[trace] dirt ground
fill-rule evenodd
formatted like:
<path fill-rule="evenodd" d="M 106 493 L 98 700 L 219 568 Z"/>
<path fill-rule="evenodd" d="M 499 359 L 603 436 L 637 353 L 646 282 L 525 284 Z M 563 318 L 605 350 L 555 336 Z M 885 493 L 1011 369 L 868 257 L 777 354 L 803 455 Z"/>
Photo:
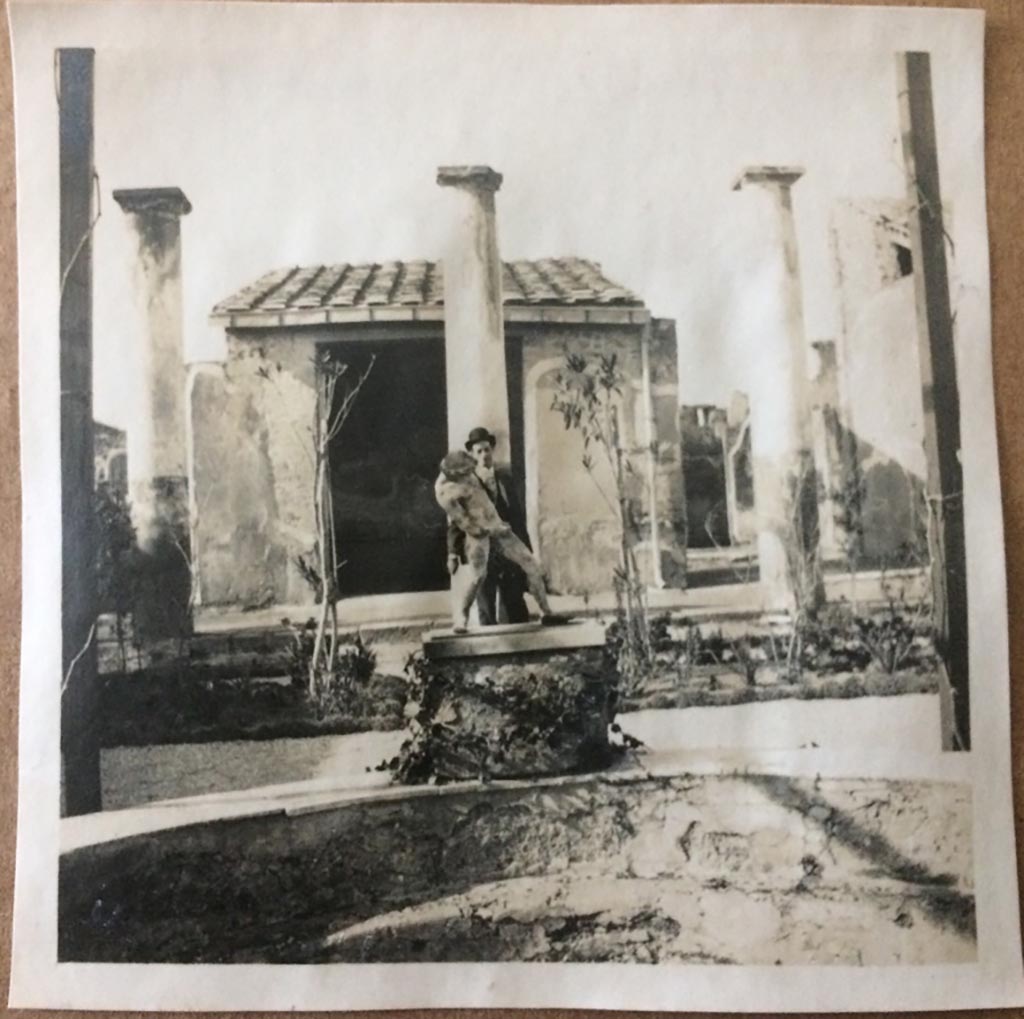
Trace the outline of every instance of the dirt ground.
<path fill-rule="evenodd" d="M 976 951 L 970 785 L 960 781 L 803 775 L 753 770 L 695 774 L 687 770 L 655 773 L 637 767 L 590 776 L 363 791 L 295 807 L 181 822 L 125 838 L 123 828 L 62 854 L 60 868 L 61 958 L 70 961 L 255 962 L 533 960 L 887 964 L 970 961 Z M 186 800 L 175 811 L 190 813 Z"/>
<path fill-rule="evenodd" d="M 651 751 L 663 751 L 745 747 L 764 750 L 832 749 L 846 751 L 898 746 L 903 753 L 937 754 L 940 748 L 938 696 L 921 694 L 877 699 L 795 701 L 790 700 L 719 707 L 654 710 L 623 714 L 619 720 L 625 730 L 643 741 Z M 355 776 L 365 785 L 366 772 L 395 754 L 405 735 L 402 731 L 305 738 L 108 748 L 101 752 L 104 808 L 116 810 L 156 801 L 334 777 Z"/>

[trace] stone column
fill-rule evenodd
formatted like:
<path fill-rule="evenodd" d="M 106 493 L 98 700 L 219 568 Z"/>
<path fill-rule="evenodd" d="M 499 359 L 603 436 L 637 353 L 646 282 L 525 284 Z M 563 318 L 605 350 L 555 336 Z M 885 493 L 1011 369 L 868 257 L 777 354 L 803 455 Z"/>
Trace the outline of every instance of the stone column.
<path fill-rule="evenodd" d="M 143 372 L 134 402 L 137 411 L 127 432 L 129 493 L 140 546 L 147 551 L 159 537 L 167 518 L 187 509 L 186 482 L 186 425 L 185 402 L 186 373 L 183 344 L 180 217 L 191 210 L 190 203 L 179 188 L 150 188 L 113 191 L 113 197 L 128 215 L 136 236 L 139 257 L 136 264 L 137 326 Z"/>
<path fill-rule="evenodd" d="M 751 374 L 751 429 L 759 568 L 765 607 L 771 610 L 793 610 L 817 601 L 821 594 L 817 539 L 817 513 L 815 479 L 808 422 L 808 390 L 806 348 L 798 254 L 792 203 L 792 186 L 803 174 L 802 168 L 761 166 L 745 169 L 734 184 L 734 191 L 756 186 L 761 206 L 760 222 L 771 231 L 756 281 L 762 316 L 756 368 Z"/>
<path fill-rule="evenodd" d="M 502 268 L 497 245 L 495 195 L 502 182 L 501 174 L 486 166 L 451 166 L 438 168 L 437 182 L 451 194 L 452 215 L 449 241 L 444 256 L 444 309 L 449 447 L 461 448 L 469 431 L 475 426 L 485 426 L 497 436 L 496 462 L 509 463 L 509 418 L 502 304 Z"/>
<path fill-rule="evenodd" d="M 192 209 L 188 200 L 179 188 L 145 188 L 114 191 L 113 197 L 129 217 L 137 241 L 136 290 L 138 342 L 143 369 L 133 397 L 134 411 L 127 433 L 128 490 L 139 547 L 147 557 L 135 625 L 149 637 L 177 635 L 186 624 L 190 589 L 185 397 L 186 373 L 184 361 L 180 218 Z"/>

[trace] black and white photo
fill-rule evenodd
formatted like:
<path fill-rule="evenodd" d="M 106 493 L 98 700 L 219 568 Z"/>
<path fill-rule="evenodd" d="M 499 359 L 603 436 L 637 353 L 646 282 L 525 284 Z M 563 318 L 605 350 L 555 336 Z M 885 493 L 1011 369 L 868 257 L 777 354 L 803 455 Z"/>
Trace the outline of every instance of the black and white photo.
<path fill-rule="evenodd" d="M 1006 602 L 993 411 L 982 141 L 982 15 L 959 11 L 762 7 L 14 3 L 25 523 L 19 837 L 12 1003 L 22 1006 L 200 1008 L 595 1007 L 736 1010 L 958 1008 L 1017 1003 L 1023 998 L 1010 788 Z"/>

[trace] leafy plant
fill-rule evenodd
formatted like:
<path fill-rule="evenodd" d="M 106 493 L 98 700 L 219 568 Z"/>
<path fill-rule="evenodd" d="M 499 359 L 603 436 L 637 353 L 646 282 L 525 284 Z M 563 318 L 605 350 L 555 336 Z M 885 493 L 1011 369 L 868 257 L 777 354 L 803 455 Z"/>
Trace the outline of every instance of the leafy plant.
<path fill-rule="evenodd" d="M 890 601 L 882 614 L 856 616 L 853 622 L 861 642 L 884 672 L 891 674 L 896 672 L 911 660 L 922 632 L 922 619 L 903 602 Z"/>
<path fill-rule="evenodd" d="M 101 612 L 111 613 L 114 618 L 115 633 L 122 672 L 128 672 L 127 648 L 129 636 L 128 621 L 138 596 L 139 574 L 139 554 L 136 542 L 136 532 L 131 520 L 130 505 L 125 497 L 105 483 L 99 483 L 95 491 L 97 603 Z"/>
<path fill-rule="evenodd" d="M 599 354 L 593 359 L 567 351 L 562 369 L 555 376 L 555 389 L 551 409 L 561 415 L 565 429 L 578 431 L 582 439 L 581 463 L 618 524 L 619 540 L 618 563 L 612 575 L 621 637 L 617 644 L 617 668 L 627 685 L 636 684 L 650 671 L 654 653 L 651 643 L 645 591 L 634 549 L 638 533 L 638 509 L 633 492 L 643 485 L 643 479 L 632 462 L 622 436 L 622 404 L 625 381 L 615 353 Z M 613 494 L 606 492 L 597 478 L 595 456 L 600 456 L 610 469 L 615 489 Z"/>
<path fill-rule="evenodd" d="M 908 601 L 904 592 L 890 593 L 884 607 L 873 611 L 858 611 L 844 602 L 834 604 L 821 614 L 809 631 L 804 647 L 804 665 L 814 668 L 826 663 L 832 671 L 862 671 L 873 663 L 888 675 L 905 668 L 931 664 L 931 654 L 927 602 L 923 600 L 913 603 Z"/>
<path fill-rule="evenodd" d="M 321 675 L 315 691 L 311 696 L 319 718 L 348 709 L 358 688 L 366 685 L 374 675 L 377 663 L 376 651 L 363 640 L 361 633 L 357 632 L 349 642 L 336 648 L 331 672 L 327 675 Z M 289 646 L 289 671 L 293 684 L 303 686 L 307 685 L 312 658 L 316 651 L 317 623 L 313 618 L 301 624 L 293 624 L 285 620 L 291 631 L 292 640 Z"/>
<path fill-rule="evenodd" d="M 748 636 L 743 636 L 730 641 L 730 645 L 735 660 L 742 670 L 748 686 L 752 687 L 756 684 L 757 672 L 763 660 L 763 656 L 760 656 L 754 640 Z"/>

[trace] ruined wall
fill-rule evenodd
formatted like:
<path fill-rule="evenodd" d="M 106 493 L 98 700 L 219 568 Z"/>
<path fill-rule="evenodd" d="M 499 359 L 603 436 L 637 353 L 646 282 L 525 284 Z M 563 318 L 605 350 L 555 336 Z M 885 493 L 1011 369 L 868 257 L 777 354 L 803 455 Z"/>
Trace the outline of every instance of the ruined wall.
<path fill-rule="evenodd" d="M 727 408 L 708 405 L 684 405 L 678 409 L 685 492 L 685 511 L 688 524 L 688 548 L 712 548 L 753 543 L 756 538 L 756 524 L 749 402 L 744 394 L 734 391 Z"/>
<path fill-rule="evenodd" d="M 678 344 L 675 321 L 666 319 L 652 319 L 649 340 L 652 403 L 655 438 L 653 445 L 656 503 L 659 528 L 660 578 L 664 586 L 682 588 L 686 586 L 688 530 L 684 466 L 678 419 Z"/>
<path fill-rule="evenodd" d="M 819 537 L 822 556 L 828 560 L 847 560 L 854 547 L 860 506 L 850 502 L 850 494 L 859 476 L 856 469 L 856 446 L 848 429 L 843 424 L 836 346 L 834 341 L 820 340 L 812 343 L 811 414 L 811 429 L 816 478 L 819 495 Z"/>
<path fill-rule="evenodd" d="M 685 583 L 685 522 L 676 411 L 677 394 L 674 328 L 652 328 L 650 351 L 652 386 L 650 411 L 644 401 L 640 326 L 536 328 L 523 334 L 523 383 L 527 513 L 531 528 L 531 538 L 556 591 L 583 594 L 609 591 L 619 555 L 619 531 L 615 509 L 616 491 L 612 469 L 599 448 L 589 449 L 593 464 L 590 474 L 583 465 L 584 446 L 580 432 L 565 428 L 559 413 L 551 410 L 556 377 L 569 351 L 591 357 L 616 352 L 620 369 L 629 382 L 623 392 L 623 439 L 632 452 L 636 470 L 629 489 L 634 541 L 647 581 L 655 581 L 650 538 L 650 473 L 646 456 L 647 416 L 652 412 L 659 428 L 654 456 L 654 491 L 658 509 L 662 577 L 666 583 L 681 586 Z"/>
<path fill-rule="evenodd" d="M 313 595 L 294 562 L 313 547 L 313 479 L 310 429 L 316 405 L 312 357 L 318 343 L 344 337 L 331 328 L 229 335 L 227 363 L 193 367 L 189 388 L 193 531 L 200 582 L 200 604 L 239 607 L 309 604 Z M 551 411 L 555 374 L 563 365 L 566 350 L 592 355 L 616 351 L 625 378 L 623 431 L 636 468 L 630 490 L 633 539 L 646 581 L 655 582 L 650 520 L 652 484 L 659 522 L 660 579 L 669 586 L 685 586 L 686 521 L 677 415 L 677 374 L 674 323 L 655 320 L 649 333 L 650 403 L 645 400 L 640 326 L 519 326 L 515 335 L 522 347 L 523 437 L 526 483 L 525 500 L 534 544 L 558 592 L 609 592 L 619 553 L 618 525 L 613 507 L 616 494 L 609 465 L 595 449 L 593 478 L 582 465 L 583 446 L 580 433 L 565 429 L 559 414 Z M 649 417 L 656 421 L 657 439 L 650 454 L 647 445 Z"/>
<path fill-rule="evenodd" d="M 313 593 L 296 568 L 296 556 L 309 553 L 314 543 L 312 437 L 316 399 L 313 363 L 314 338 L 304 334 L 282 334 L 251 339 L 228 335 L 228 361 L 224 364 L 194 367 L 189 386 L 193 547 L 199 576 L 199 604 L 250 608 L 271 605 L 312 604 Z"/>
<path fill-rule="evenodd" d="M 840 302 L 841 334 L 837 352 L 841 396 L 840 423 L 847 432 L 849 483 L 859 504 L 860 553 L 870 561 L 896 557 L 920 540 L 923 523 L 923 420 L 915 304 L 905 202 L 890 200 L 866 200 L 840 202 L 832 215 L 832 247 Z"/>

